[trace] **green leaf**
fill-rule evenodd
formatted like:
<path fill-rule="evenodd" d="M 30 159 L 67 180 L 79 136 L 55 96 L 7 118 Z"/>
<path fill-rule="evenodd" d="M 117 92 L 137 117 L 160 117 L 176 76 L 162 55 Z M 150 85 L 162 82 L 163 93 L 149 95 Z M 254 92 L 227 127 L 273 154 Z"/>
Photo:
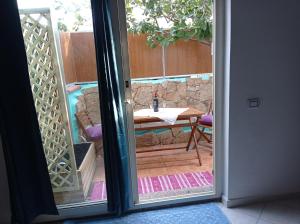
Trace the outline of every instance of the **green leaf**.
<path fill-rule="evenodd" d="M 147 44 L 151 47 L 155 47 L 159 45 L 166 46 L 181 39 L 185 40 L 194 39 L 201 41 L 211 40 L 212 34 L 212 0 L 126 0 L 127 20 L 127 28 L 129 32 L 146 34 L 147 38 Z M 138 7 L 142 11 L 142 15 L 144 18 L 142 21 L 134 15 L 134 7 Z M 167 21 L 169 26 L 166 30 L 158 21 L 162 19 Z"/>

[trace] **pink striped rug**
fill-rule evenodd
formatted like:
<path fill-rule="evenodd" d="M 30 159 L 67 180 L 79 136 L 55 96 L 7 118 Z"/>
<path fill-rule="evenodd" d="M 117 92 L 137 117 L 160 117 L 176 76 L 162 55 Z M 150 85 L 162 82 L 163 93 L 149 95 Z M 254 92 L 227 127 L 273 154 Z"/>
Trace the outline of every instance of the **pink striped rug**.
<path fill-rule="evenodd" d="M 181 195 L 189 193 L 198 193 L 210 191 L 213 189 L 213 177 L 210 172 L 206 171 L 207 172 L 196 172 L 180 173 L 172 175 L 159 176 L 147 177 L 138 177 L 138 191 L 140 200 L 152 199 L 160 197 L 169 197 Z M 92 201 L 106 200 L 106 187 L 104 181 L 100 181 L 94 183 L 88 199 Z"/>

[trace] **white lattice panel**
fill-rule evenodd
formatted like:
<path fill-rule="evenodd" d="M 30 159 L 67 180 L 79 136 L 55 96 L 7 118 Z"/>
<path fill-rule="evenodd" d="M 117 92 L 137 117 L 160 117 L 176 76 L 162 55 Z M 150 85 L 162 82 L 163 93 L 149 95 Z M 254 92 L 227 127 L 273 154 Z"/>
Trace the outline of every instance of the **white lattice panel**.
<path fill-rule="evenodd" d="M 44 151 L 47 161 L 51 181 L 54 192 L 70 191 L 79 189 L 74 153 L 67 116 L 66 102 L 64 92 L 64 88 L 61 75 L 59 70 L 54 38 L 49 10 L 42 10 L 41 12 L 35 11 L 28 11 L 20 12 L 21 22 L 26 51 L 27 56 L 29 73 L 33 96 L 37 114 L 44 147 Z"/>

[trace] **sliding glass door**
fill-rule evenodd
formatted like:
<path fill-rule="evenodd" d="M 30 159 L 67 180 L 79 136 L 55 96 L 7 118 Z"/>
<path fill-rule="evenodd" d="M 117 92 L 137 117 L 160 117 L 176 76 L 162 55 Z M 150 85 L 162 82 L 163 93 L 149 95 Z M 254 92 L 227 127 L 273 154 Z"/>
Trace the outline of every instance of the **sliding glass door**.
<path fill-rule="evenodd" d="M 217 151 L 215 144 L 217 138 L 215 114 L 222 115 L 217 105 L 215 81 L 221 78 L 216 77 L 213 53 L 221 46 L 211 49 L 215 39 L 213 30 L 214 20 L 214 7 L 211 0 L 178 1 L 136 1 L 132 0 L 104 1 L 92 1 L 93 17 L 90 2 L 85 0 L 71 1 L 50 0 L 41 8 L 36 8 L 37 1 L 18 0 L 20 16 L 28 64 L 29 76 L 50 177 L 55 199 L 60 212 L 64 217 L 94 215 L 108 212 L 107 203 L 122 203 L 120 211 L 170 204 L 216 198 L 220 197 L 220 184 L 218 172 L 221 151 Z M 110 126 L 108 121 L 115 122 L 116 126 Z"/>
<path fill-rule="evenodd" d="M 129 144 L 132 186 L 133 208 L 145 207 L 206 199 L 219 197 L 220 194 L 216 184 L 216 166 L 215 162 L 219 155 L 215 154 L 215 125 L 213 115 L 216 109 L 214 95 L 215 78 L 212 48 L 214 37 L 213 33 L 214 19 L 213 13 L 214 7 L 212 1 L 190 1 L 186 2 L 178 1 L 144 1 L 140 2 L 127 0 L 112 3 L 112 20 L 115 34 L 120 38 L 122 53 L 117 55 L 122 60 L 124 82 L 125 100 L 127 116 L 127 128 L 129 139 Z"/>

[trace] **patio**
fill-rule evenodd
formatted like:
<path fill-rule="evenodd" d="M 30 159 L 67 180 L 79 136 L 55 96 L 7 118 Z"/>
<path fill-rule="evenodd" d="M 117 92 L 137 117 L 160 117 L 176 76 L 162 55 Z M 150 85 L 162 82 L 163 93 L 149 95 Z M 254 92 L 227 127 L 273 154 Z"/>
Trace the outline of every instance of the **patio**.
<path fill-rule="evenodd" d="M 202 163 L 200 167 L 195 145 L 188 151 L 184 149 L 189 138 L 191 129 L 188 127 L 175 127 L 170 129 L 168 128 L 149 130 L 136 130 L 136 149 L 138 181 L 140 200 L 158 200 L 167 197 L 179 197 L 186 194 L 197 193 L 205 193 L 212 190 L 212 169 L 213 171 L 212 145 L 202 139 L 198 146 Z M 158 92 L 159 99 L 164 107 L 196 107 L 208 112 L 208 105 L 211 100 L 212 76 L 209 74 L 199 75 L 162 79 L 145 79 L 132 81 L 132 89 L 134 110 L 149 108 L 151 104 L 153 92 Z M 98 90 L 97 83 L 83 83 L 69 84 L 67 88 L 70 113 L 70 118 L 74 143 L 79 144 L 86 141 L 87 137 L 83 131 L 83 127 L 88 127 L 90 123 L 95 124 L 101 123 Z M 97 153 L 95 172 L 90 184 L 89 192 L 84 198 L 79 198 L 78 201 L 87 200 L 95 201 L 106 199 L 102 141 L 101 137 L 98 139 L 89 139 L 95 143 Z M 186 183 L 176 189 L 173 185 L 162 187 L 155 192 L 154 190 L 143 190 L 153 188 L 154 183 L 148 180 L 155 178 L 161 178 L 161 184 L 165 184 L 164 181 L 169 182 L 174 175 L 179 179 L 185 178 Z M 195 176 L 198 173 L 208 175 L 209 182 L 203 185 L 192 182 L 201 182 L 203 179 L 198 180 Z M 85 116 L 90 117 L 85 119 L 76 117 L 75 115 L 84 111 Z M 176 175 L 194 175 L 190 183 L 186 176 L 181 177 Z M 147 128 L 147 124 L 137 124 L 138 128 L 145 127 Z M 210 135 L 212 130 L 207 129 L 206 132 Z M 201 95 L 201 100 L 197 101 L 195 100 Z M 64 196 L 63 201 L 67 199 Z"/>
<path fill-rule="evenodd" d="M 184 150 L 177 149 L 169 153 L 169 151 L 164 153 L 158 152 L 148 152 L 141 154 L 137 157 L 137 173 L 140 180 L 145 177 L 148 182 L 149 177 L 156 177 L 178 175 L 200 172 L 206 174 L 208 171 L 211 175 L 213 166 L 211 153 L 210 152 L 212 146 L 206 145 L 199 146 L 202 160 L 202 166 L 199 166 L 198 160 L 193 151 L 188 153 Z M 199 184 L 194 186 L 191 184 L 184 188 L 179 189 L 173 188 L 157 190 L 157 192 L 149 190 L 148 191 L 139 189 L 139 197 L 141 201 L 153 200 L 157 200 L 170 197 L 180 197 L 190 193 L 198 194 L 205 193 L 212 191 L 213 188 L 212 183 L 203 185 Z M 91 191 L 87 200 L 105 200 L 106 193 L 105 190 L 97 186 L 97 185 L 105 183 L 104 165 L 101 157 L 98 157 L 96 169 L 92 184 L 95 188 L 91 187 Z M 141 188 L 141 181 L 138 180 L 139 188 Z M 145 149 L 146 148 L 137 148 L 137 151 Z M 179 159 L 181 157 L 185 158 L 185 160 Z M 175 147 L 179 145 L 172 145 Z"/>

